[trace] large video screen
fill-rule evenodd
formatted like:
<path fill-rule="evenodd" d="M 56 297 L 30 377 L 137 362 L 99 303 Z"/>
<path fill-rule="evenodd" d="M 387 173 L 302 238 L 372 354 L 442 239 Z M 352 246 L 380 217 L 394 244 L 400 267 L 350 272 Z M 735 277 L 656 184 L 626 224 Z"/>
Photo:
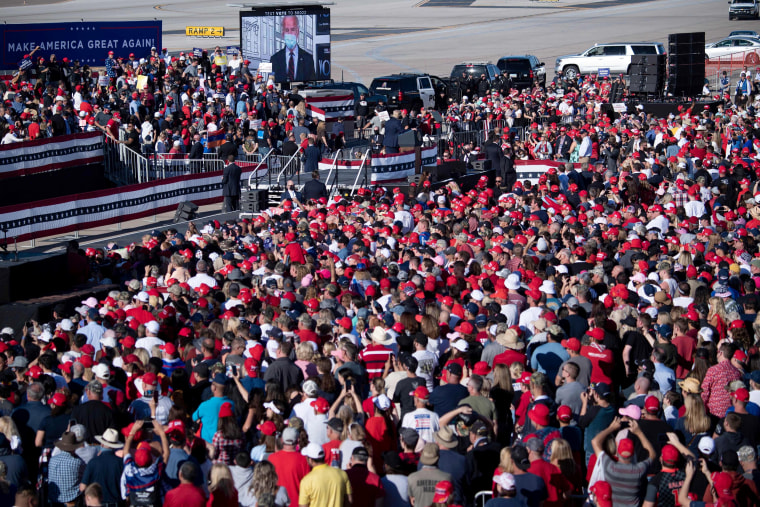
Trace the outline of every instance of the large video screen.
<path fill-rule="evenodd" d="M 303 82 L 330 79 L 331 74 L 330 51 L 330 8 L 318 6 L 307 6 L 303 7 L 263 8 L 240 12 L 241 53 L 244 60 L 250 60 L 250 69 L 267 69 L 270 62 L 275 82 L 279 83 L 292 82 Z"/>

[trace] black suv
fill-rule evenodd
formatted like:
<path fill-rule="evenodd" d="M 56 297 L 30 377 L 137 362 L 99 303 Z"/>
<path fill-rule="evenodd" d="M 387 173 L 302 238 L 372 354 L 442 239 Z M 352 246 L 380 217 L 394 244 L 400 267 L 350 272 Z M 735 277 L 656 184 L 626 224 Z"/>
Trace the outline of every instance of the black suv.
<path fill-rule="evenodd" d="M 331 89 L 352 90 L 355 100 L 359 100 L 361 92 L 362 93 L 366 94 L 366 100 L 371 111 L 376 107 L 378 101 L 387 99 L 384 95 L 372 95 L 364 84 L 357 82 L 338 82 L 324 81 L 326 82 L 313 83 L 306 85 L 305 89 Z"/>
<path fill-rule="evenodd" d="M 388 110 L 403 109 L 419 111 L 421 107 L 434 108 L 436 90 L 433 78 L 426 74 L 409 74 L 395 74 L 374 78 L 369 88 L 370 95 L 382 95 L 387 99 L 386 103 Z"/>
<path fill-rule="evenodd" d="M 542 87 L 546 85 L 546 75 L 545 64 L 533 55 L 515 55 L 513 56 L 505 56 L 499 59 L 496 65 L 501 72 L 506 71 L 508 76 L 512 79 L 513 87 L 519 90 L 532 87 L 536 79 Z"/>

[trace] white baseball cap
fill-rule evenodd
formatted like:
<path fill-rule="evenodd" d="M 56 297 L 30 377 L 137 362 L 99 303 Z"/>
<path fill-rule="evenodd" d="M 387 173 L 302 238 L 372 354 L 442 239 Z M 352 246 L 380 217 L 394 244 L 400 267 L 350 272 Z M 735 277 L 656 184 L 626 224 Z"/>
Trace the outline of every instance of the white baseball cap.
<path fill-rule="evenodd" d="M 93 366 L 92 370 L 96 377 L 107 380 L 110 379 L 110 371 L 107 365 L 101 363 Z"/>
<path fill-rule="evenodd" d="M 302 455 L 312 459 L 324 459 L 325 454 L 323 448 L 319 445 L 315 443 L 310 443 L 301 451 Z"/>

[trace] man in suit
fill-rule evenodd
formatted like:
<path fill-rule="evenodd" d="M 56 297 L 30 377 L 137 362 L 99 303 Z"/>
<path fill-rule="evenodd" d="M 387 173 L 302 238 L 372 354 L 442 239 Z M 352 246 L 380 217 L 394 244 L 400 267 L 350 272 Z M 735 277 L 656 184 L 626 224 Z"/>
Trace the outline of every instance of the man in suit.
<path fill-rule="evenodd" d="M 490 160 L 491 164 L 491 169 L 495 169 L 495 174 L 502 175 L 502 167 L 504 156 L 502 149 L 496 142 L 498 139 L 494 135 L 490 135 L 488 141 L 483 146 L 483 152 L 486 156 L 486 160 Z"/>
<path fill-rule="evenodd" d="M 233 142 L 233 133 L 228 133 L 225 137 L 225 142 L 219 147 L 217 152 L 219 157 L 224 160 L 228 158 L 230 154 L 236 154 L 238 150 L 238 146 Z"/>
<path fill-rule="evenodd" d="M 386 154 L 399 153 L 399 143 L 398 136 L 403 133 L 402 123 L 399 119 L 401 115 L 401 111 L 397 109 L 393 113 L 391 117 L 385 123 L 385 130 L 383 144 Z"/>
<path fill-rule="evenodd" d="M 295 205 L 300 205 L 302 201 L 302 193 L 297 191 L 293 180 L 288 180 L 286 184 L 286 190 L 282 193 L 280 202 L 291 201 Z"/>
<path fill-rule="evenodd" d="M 222 182 L 224 201 L 224 212 L 235 211 L 239 209 L 239 204 L 241 189 L 240 183 L 242 171 L 240 167 L 234 163 L 236 158 L 235 154 L 230 154 L 227 158 L 228 164 L 224 167 L 223 172 Z"/>
<path fill-rule="evenodd" d="M 312 180 L 308 181 L 304 186 L 302 192 L 303 197 L 306 201 L 311 200 L 316 200 L 322 197 L 327 198 L 328 194 L 325 184 L 319 180 L 319 171 L 312 171 Z"/>
<path fill-rule="evenodd" d="M 316 145 L 314 139 L 309 138 L 307 147 L 304 154 L 304 172 L 310 172 L 318 171 L 319 167 L 318 165 L 321 157 L 321 153 L 320 149 Z"/>
<path fill-rule="evenodd" d="M 271 56 L 271 60 L 272 68 L 276 82 L 310 81 L 316 79 L 314 60 L 312 55 L 298 46 L 297 42 L 300 29 L 297 16 L 284 16 L 282 20 L 282 33 L 285 43 L 285 47 Z"/>
<path fill-rule="evenodd" d="M 203 167 L 203 158 L 204 146 L 201 140 L 201 135 L 196 133 L 193 139 L 193 143 L 190 149 L 188 159 L 191 160 L 190 165 L 192 173 L 199 172 Z"/>

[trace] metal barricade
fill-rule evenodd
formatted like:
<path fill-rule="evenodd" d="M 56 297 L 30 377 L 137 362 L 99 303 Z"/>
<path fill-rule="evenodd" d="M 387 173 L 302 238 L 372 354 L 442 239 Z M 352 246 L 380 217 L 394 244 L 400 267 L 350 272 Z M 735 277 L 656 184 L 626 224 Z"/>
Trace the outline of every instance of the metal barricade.
<path fill-rule="evenodd" d="M 742 72 L 746 72 L 751 83 L 756 73 L 756 67 L 760 66 L 760 50 L 749 50 L 723 56 L 710 58 L 705 60 L 705 75 L 712 95 L 718 95 L 721 91 L 721 80 L 723 72 L 725 71 L 728 82 L 725 92 L 733 98 L 735 94 L 737 82 L 739 81 Z"/>

